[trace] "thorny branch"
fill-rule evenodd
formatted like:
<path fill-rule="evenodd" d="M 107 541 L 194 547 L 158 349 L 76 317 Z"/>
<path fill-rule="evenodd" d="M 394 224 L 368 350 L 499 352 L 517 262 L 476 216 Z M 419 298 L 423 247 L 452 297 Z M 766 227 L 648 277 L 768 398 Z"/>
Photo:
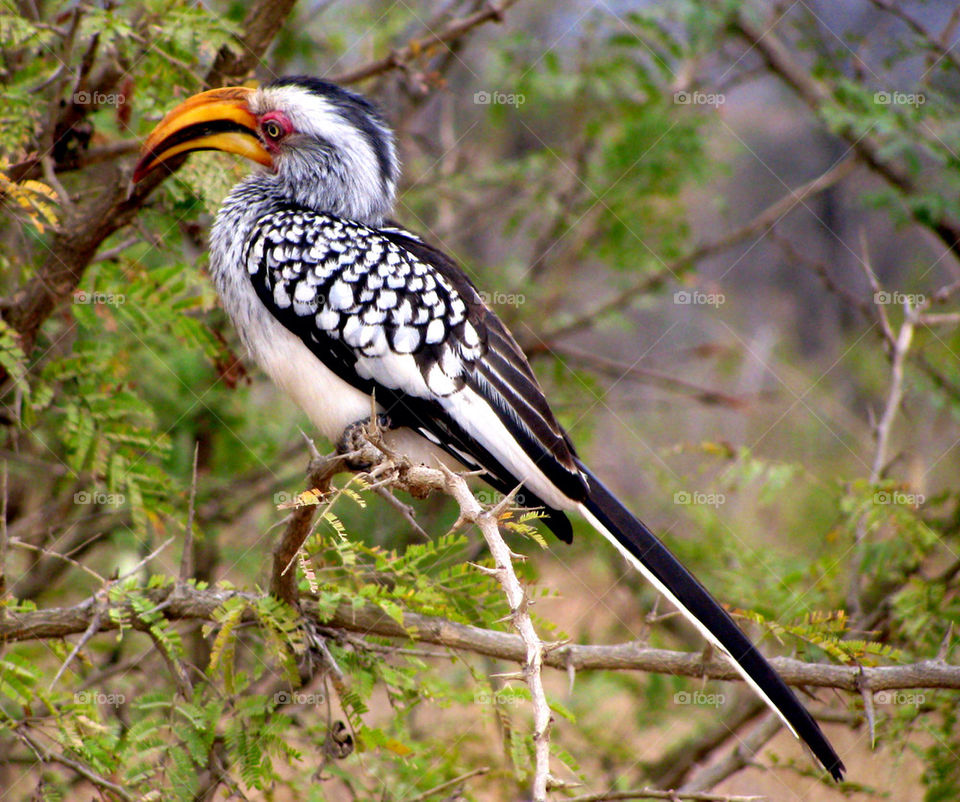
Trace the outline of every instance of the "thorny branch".
<path fill-rule="evenodd" d="M 526 661 L 526 650 L 519 636 L 457 623 L 441 618 L 410 613 L 404 615 L 402 626 L 373 604 L 359 607 L 344 603 L 330 616 L 322 618 L 309 600 L 303 600 L 304 613 L 320 625 L 352 632 L 426 643 L 519 663 Z M 573 670 L 634 670 L 682 676 L 735 681 L 741 677 L 729 662 L 716 657 L 705 660 L 702 652 L 686 652 L 652 648 L 633 641 L 610 645 L 564 644 L 545 653 L 543 663 L 566 673 L 572 664 Z M 770 662 L 788 685 L 822 687 L 857 692 L 865 676 L 872 691 L 911 689 L 960 689 L 960 666 L 949 664 L 938 658 L 905 665 L 873 666 L 835 665 L 805 662 L 794 658 L 774 657 Z M 24 611 L 10 608 L 7 619 L 0 622 L 0 643 L 62 637 L 84 633 L 96 611 L 93 598 L 72 606 Z M 163 615 L 170 620 L 212 620 L 217 607 L 235 596 L 253 601 L 256 596 L 240 591 L 186 587 L 173 598 L 169 589 L 150 590 L 146 595 L 162 608 Z M 118 624 L 108 615 L 103 615 L 99 632 L 114 631 Z M 123 610 L 123 603 L 111 603 L 107 609 Z"/>
<path fill-rule="evenodd" d="M 565 672 L 580 670 L 639 670 L 685 676 L 731 680 L 740 679 L 732 664 L 718 657 L 648 648 L 636 642 L 605 646 L 562 644 L 547 649 L 536 633 L 528 612 L 529 600 L 512 566 L 513 555 L 499 533 L 498 518 L 509 499 L 491 509 L 483 507 L 471 492 L 463 476 L 446 471 L 387 460 L 376 467 L 378 485 L 422 496 L 431 491 L 447 493 L 460 505 L 461 519 L 476 523 L 486 539 L 497 567 L 489 570 L 504 587 L 518 635 L 459 624 L 445 619 L 407 613 L 400 624 L 373 604 L 360 607 L 344 602 L 332 615 L 320 616 L 310 597 L 300 598 L 300 609 L 307 622 L 323 628 L 353 633 L 352 642 L 362 649 L 364 636 L 378 636 L 435 645 L 519 663 L 523 669 L 514 676 L 529 683 L 534 711 L 536 762 L 533 799 L 544 800 L 551 785 L 548 736 L 551 715 L 542 684 L 541 669 L 544 664 Z M 793 685 L 832 688 L 864 693 L 907 688 L 960 688 L 960 666 L 948 665 L 941 657 L 911 665 L 868 667 L 816 664 L 788 658 L 775 658 L 771 661 L 786 682 Z M 134 613 L 124 601 L 112 600 L 101 592 L 73 607 L 21 611 L 11 608 L 6 619 L 0 619 L 0 643 L 82 634 L 75 652 L 97 634 L 115 629 Z M 256 599 L 251 593 L 180 584 L 142 591 L 168 620 L 213 620 L 215 611 L 230 598 Z M 725 799 L 700 793 L 749 763 L 780 726 L 772 716 L 761 724 L 724 759 L 690 778 L 673 798 L 647 794 L 648 798 Z M 274 585 L 296 602 L 296 583 L 277 579 L 295 572 L 278 573 L 277 566 L 290 564 L 309 530 L 311 516 L 291 519 L 274 555 Z M 332 476 L 344 468 L 343 457 L 333 455 L 311 460 L 309 480 L 312 487 L 329 487 Z"/>
<path fill-rule="evenodd" d="M 474 523 L 481 531 L 495 562 L 494 569 L 478 568 L 493 575 L 504 590 L 511 612 L 512 622 L 524 643 L 525 653 L 522 672 L 517 676 L 525 681 L 530 690 L 534 716 L 535 769 L 532 798 L 537 802 L 545 801 L 549 780 L 549 730 L 551 715 L 542 681 L 541 672 L 545 648 L 534 628 L 528 610 L 530 602 L 514 570 L 512 559 L 520 556 L 510 550 L 499 531 L 498 517 L 513 500 L 509 496 L 491 509 L 485 509 L 471 491 L 464 477 L 442 467 L 438 469 L 410 465 L 401 459 L 394 462 L 391 453 L 384 451 L 375 413 L 363 431 L 368 440 L 355 455 L 362 453 L 375 465 L 379 487 L 389 486 L 406 490 L 418 498 L 432 491 L 445 492 L 455 500 L 460 510 L 458 522 Z M 271 593 L 294 606 L 298 601 L 296 571 L 291 569 L 297 554 L 310 533 L 316 505 L 305 505 L 294 508 L 284 534 L 274 549 Z M 308 487 L 322 497 L 329 493 L 333 477 L 347 468 L 347 455 L 315 456 L 308 469 Z"/>
<path fill-rule="evenodd" d="M 442 470 L 445 488 L 459 505 L 461 517 L 476 524 L 481 531 L 495 561 L 492 573 L 503 588 L 511 610 L 512 622 L 524 644 L 525 653 L 522 676 L 530 690 L 534 716 L 535 771 L 532 791 L 534 802 L 545 801 L 550 780 L 549 761 L 549 731 L 551 715 L 542 681 L 542 667 L 545 648 L 534 628 L 528 609 L 530 602 L 513 568 L 512 558 L 517 557 L 509 548 L 499 532 L 498 515 L 512 502 L 509 496 L 492 509 L 484 509 L 470 490 L 464 478 L 447 470 Z M 429 481 L 436 482 L 436 476 L 431 476 Z"/>
<path fill-rule="evenodd" d="M 485 508 L 471 491 L 464 477 L 443 467 L 436 469 L 423 466 L 413 466 L 401 461 L 396 467 L 396 477 L 391 484 L 418 497 L 432 491 L 444 492 L 453 498 L 460 510 L 459 521 L 473 523 L 480 529 L 494 560 L 495 569 L 477 568 L 489 572 L 499 583 L 503 589 L 511 611 L 511 620 L 523 645 L 522 671 L 512 678 L 522 679 L 530 690 L 534 722 L 535 763 L 532 796 L 535 802 L 546 800 L 551 778 L 549 768 L 549 731 L 551 715 L 542 680 L 542 670 L 546 649 L 535 630 L 528 609 L 531 603 L 513 567 L 513 559 L 520 557 L 509 549 L 499 530 L 499 516 L 512 502 L 510 495 L 492 508 Z"/>

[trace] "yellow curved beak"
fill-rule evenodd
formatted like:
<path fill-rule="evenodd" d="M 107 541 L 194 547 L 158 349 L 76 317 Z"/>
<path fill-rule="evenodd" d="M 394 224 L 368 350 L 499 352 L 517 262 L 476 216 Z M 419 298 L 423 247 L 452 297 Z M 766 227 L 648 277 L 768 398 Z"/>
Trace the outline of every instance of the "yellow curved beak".
<path fill-rule="evenodd" d="M 249 109 L 248 98 L 256 90 L 246 87 L 227 87 L 203 92 L 190 98 L 169 112 L 150 134 L 141 149 L 141 154 L 133 175 L 134 182 L 138 182 L 152 170 L 176 154 L 201 150 L 217 150 L 238 154 L 266 166 L 272 165 L 272 158 L 259 139 L 257 132 L 257 119 Z"/>

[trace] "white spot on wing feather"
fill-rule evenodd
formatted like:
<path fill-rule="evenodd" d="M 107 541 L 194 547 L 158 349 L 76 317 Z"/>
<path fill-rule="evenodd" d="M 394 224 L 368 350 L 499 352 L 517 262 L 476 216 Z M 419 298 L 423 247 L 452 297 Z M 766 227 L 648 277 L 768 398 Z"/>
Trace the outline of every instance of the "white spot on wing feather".
<path fill-rule="evenodd" d="M 294 297 L 295 300 L 303 303 L 308 303 L 314 300 L 316 296 L 316 288 L 308 281 L 300 281 L 295 288 Z"/>
<path fill-rule="evenodd" d="M 279 309 L 287 309 L 291 304 L 291 298 L 287 292 L 283 282 L 279 282 L 274 286 L 273 297 L 274 302 Z"/>
<path fill-rule="evenodd" d="M 421 336 L 420 332 L 417 328 L 409 326 L 400 326 L 395 331 L 393 337 L 393 347 L 398 353 L 405 354 L 414 352 L 421 345 Z"/>
<path fill-rule="evenodd" d="M 315 318 L 317 327 L 326 331 L 332 330 L 338 326 L 340 316 L 336 311 L 329 308 L 324 308 Z"/>
<path fill-rule="evenodd" d="M 344 324 L 342 334 L 345 342 L 352 347 L 356 348 L 360 347 L 362 327 L 359 317 L 350 314 Z"/>
<path fill-rule="evenodd" d="M 445 327 L 443 321 L 440 319 L 434 319 L 428 324 L 426 332 L 426 342 L 429 344 L 435 344 L 442 341 L 445 333 Z"/>
<path fill-rule="evenodd" d="M 352 287 L 343 281 L 338 280 L 333 283 L 328 294 L 328 302 L 333 309 L 342 310 L 348 309 L 354 305 L 354 296 Z"/>

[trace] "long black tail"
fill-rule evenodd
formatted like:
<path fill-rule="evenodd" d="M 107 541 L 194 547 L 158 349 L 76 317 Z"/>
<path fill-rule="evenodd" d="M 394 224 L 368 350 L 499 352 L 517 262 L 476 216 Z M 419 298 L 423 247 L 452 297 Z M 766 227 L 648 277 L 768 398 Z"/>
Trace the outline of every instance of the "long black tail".
<path fill-rule="evenodd" d="M 580 465 L 591 486 L 588 499 L 580 505 L 580 511 L 595 528 L 616 546 L 625 557 L 698 628 L 708 641 L 728 656 L 746 681 L 779 716 L 793 733 L 807 744 L 824 767 L 837 781 L 841 781 L 845 767 L 817 723 L 795 695 L 727 613 L 700 583 L 650 530 L 625 507 L 586 467 Z"/>

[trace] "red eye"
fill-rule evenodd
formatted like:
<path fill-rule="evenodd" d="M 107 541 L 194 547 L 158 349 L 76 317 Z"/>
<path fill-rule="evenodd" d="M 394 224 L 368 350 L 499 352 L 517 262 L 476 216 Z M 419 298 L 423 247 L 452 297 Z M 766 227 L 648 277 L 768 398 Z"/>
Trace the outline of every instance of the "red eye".
<path fill-rule="evenodd" d="M 261 117 L 260 128 L 264 138 L 269 143 L 277 143 L 292 131 L 292 125 L 284 114 L 278 111 L 273 111 Z"/>
<path fill-rule="evenodd" d="M 275 120 L 268 120 L 263 125 L 263 133 L 269 138 L 273 140 L 278 140 L 283 136 L 284 132 L 283 128 L 279 122 Z"/>

